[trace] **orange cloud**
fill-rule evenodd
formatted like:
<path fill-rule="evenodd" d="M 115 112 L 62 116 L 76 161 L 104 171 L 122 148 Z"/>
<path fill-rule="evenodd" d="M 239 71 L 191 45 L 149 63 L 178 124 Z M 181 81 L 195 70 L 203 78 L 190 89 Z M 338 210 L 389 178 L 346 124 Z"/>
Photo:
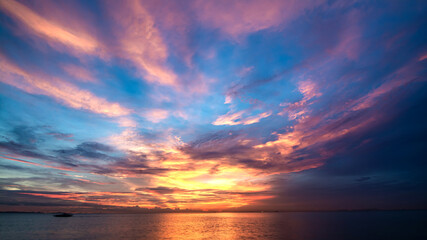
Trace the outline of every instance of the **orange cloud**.
<path fill-rule="evenodd" d="M 43 17 L 24 5 L 13 0 L 6 1 L 0 1 L 0 8 L 17 20 L 26 27 L 34 34 L 46 40 L 50 45 L 60 49 L 64 46 L 70 47 L 77 51 L 92 54 L 99 54 L 101 48 L 99 43 L 93 38 L 80 29 L 76 31 L 47 20 L 47 19 Z M 61 43 L 61 47 L 56 46 L 57 43 Z"/>
<path fill-rule="evenodd" d="M 212 124 L 215 125 L 240 125 L 238 124 L 248 125 L 256 123 L 260 121 L 261 119 L 269 117 L 271 114 L 271 112 L 265 112 L 254 116 L 243 118 L 242 119 L 242 115 L 246 112 L 244 111 L 240 111 L 232 114 L 230 110 L 227 114 L 218 117 Z"/>
<path fill-rule="evenodd" d="M 40 75 L 36 73 L 29 73 L 10 62 L 0 55 L 0 71 L 1 77 L 0 81 L 32 94 L 37 94 L 49 96 L 70 107 L 78 109 L 82 109 L 90 111 L 94 113 L 101 114 L 112 117 L 127 115 L 131 113 L 131 110 L 124 107 L 117 103 L 111 103 L 104 99 L 94 95 L 89 91 L 80 89 L 73 85 L 58 78 L 54 78 Z"/>
<path fill-rule="evenodd" d="M 123 169 L 124 173 L 116 176 L 120 177 L 122 182 L 126 182 L 126 184 L 139 193 L 143 193 L 156 198 L 157 206 L 170 207 L 213 209 L 220 209 L 223 207 L 237 207 L 249 204 L 262 198 L 268 198 L 273 196 L 262 193 L 255 195 L 243 193 L 258 191 L 268 191 L 269 185 L 262 182 L 264 179 L 258 170 L 241 168 L 242 167 L 230 164 L 221 164 L 226 161 L 226 157 L 207 161 L 197 161 L 193 157 L 181 150 L 186 144 L 181 141 L 179 137 L 168 134 L 162 139 L 155 143 L 148 141 L 141 137 L 137 131 L 127 129 L 119 135 L 113 136 L 109 139 L 110 144 L 123 151 L 132 152 L 135 156 L 143 155 L 145 160 L 144 165 L 148 166 L 153 169 L 164 169 L 168 171 L 164 174 L 155 174 L 144 177 L 144 181 L 149 183 L 149 186 L 145 187 L 132 183 L 134 180 L 128 182 L 127 178 L 137 179 L 142 176 Z M 256 179 L 252 176 L 259 175 Z M 121 169 L 115 169 L 120 173 Z M 117 168 L 121 168 L 120 164 Z"/>

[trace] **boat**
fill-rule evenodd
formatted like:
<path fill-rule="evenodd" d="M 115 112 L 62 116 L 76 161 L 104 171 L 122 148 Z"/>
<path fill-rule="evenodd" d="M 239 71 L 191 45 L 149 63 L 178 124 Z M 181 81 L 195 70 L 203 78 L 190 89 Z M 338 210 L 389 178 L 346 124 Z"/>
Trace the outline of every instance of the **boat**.
<path fill-rule="evenodd" d="M 73 215 L 74 214 L 65 213 L 61 213 L 59 214 L 55 214 L 54 217 L 72 217 Z"/>

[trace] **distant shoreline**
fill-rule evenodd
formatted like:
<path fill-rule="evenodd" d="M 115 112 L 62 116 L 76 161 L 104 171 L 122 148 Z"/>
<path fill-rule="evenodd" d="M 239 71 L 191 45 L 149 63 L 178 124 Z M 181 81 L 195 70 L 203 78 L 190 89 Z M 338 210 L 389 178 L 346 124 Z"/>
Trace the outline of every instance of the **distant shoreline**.
<path fill-rule="evenodd" d="M 181 212 L 175 211 L 169 211 L 147 212 L 71 212 L 74 214 L 149 214 L 170 213 L 174 213 L 178 214 L 187 213 L 320 213 L 343 212 L 396 212 L 400 211 L 404 212 L 409 211 L 427 211 L 427 209 L 357 209 L 355 210 L 304 210 L 274 211 L 179 211 Z M 0 211 L 0 214 L 5 213 L 12 214 L 10 213 L 17 214 L 55 214 L 59 212 L 37 212 L 15 211 Z"/>

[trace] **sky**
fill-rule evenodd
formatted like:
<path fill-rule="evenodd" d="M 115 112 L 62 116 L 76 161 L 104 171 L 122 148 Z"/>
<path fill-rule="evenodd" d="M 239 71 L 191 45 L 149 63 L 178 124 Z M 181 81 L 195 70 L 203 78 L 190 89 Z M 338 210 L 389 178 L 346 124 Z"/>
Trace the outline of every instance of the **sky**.
<path fill-rule="evenodd" d="M 352 209 L 404 209 L 427 208 L 427 75 L 427 1 L 397 1 L 300 0 L 182 1 L 163 0 L 89 1 L 28 1 L 0 0 L 0 211 L 55 211 L 65 209 L 89 212 L 93 210 L 171 208 L 209 210 L 329 210 Z"/>

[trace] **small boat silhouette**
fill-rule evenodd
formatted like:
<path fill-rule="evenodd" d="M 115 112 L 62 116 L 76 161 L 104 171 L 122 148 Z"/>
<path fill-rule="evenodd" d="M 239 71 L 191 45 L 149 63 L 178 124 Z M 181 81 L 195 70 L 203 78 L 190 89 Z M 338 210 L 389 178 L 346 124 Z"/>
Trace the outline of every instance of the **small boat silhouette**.
<path fill-rule="evenodd" d="M 59 214 L 55 214 L 54 217 L 71 217 L 74 215 L 72 214 L 65 213 L 61 213 Z"/>

